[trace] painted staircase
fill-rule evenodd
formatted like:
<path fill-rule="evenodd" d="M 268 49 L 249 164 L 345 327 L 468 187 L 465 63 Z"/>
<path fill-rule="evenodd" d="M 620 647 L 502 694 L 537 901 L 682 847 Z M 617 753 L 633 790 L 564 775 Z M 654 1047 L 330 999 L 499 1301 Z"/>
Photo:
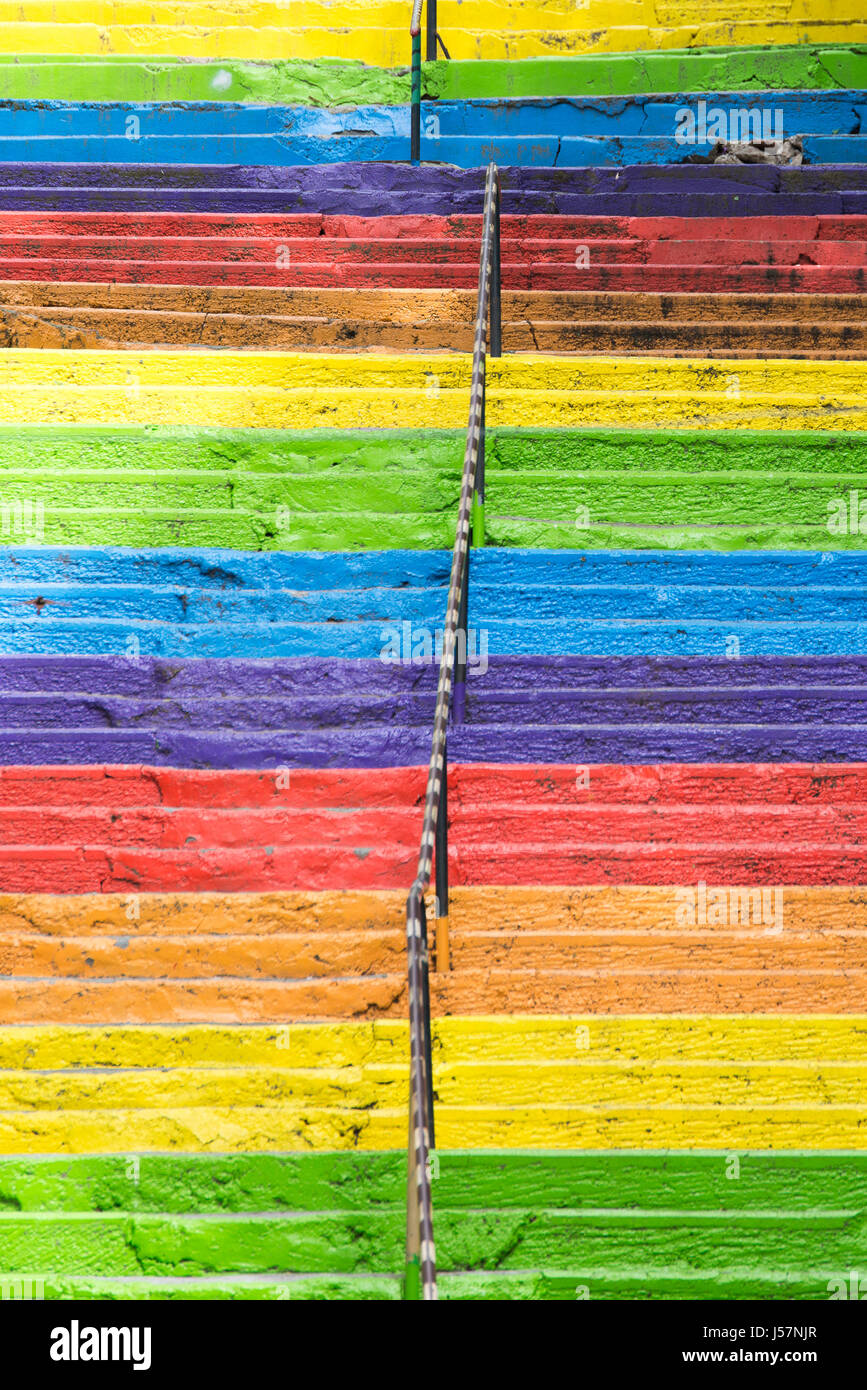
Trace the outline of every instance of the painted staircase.
<path fill-rule="evenodd" d="M 454 60 L 425 67 L 425 153 L 456 163 L 406 166 L 408 14 L 399 4 L 311 5 L 225 5 L 29 3 L 3 10 L 0 127 L 0 527 L 0 1291 L 29 1280 L 50 1297 L 399 1297 L 403 1256 L 407 1091 L 403 906 L 418 850 L 441 624 L 463 456 L 481 206 L 479 169 L 455 167 L 502 152 L 506 357 L 489 364 L 486 547 L 472 552 L 467 720 L 449 730 L 450 961 L 432 972 L 437 1148 L 431 1176 L 444 1298 L 826 1297 L 864 1256 L 864 558 L 860 492 L 864 471 L 864 20 L 825 1 L 718 12 L 633 3 L 558 12 L 534 3 L 442 3 L 438 23 Z M 798 167 L 675 165 L 670 126 L 679 105 L 746 92 L 737 105 L 781 104 L 812 161 Z"/>

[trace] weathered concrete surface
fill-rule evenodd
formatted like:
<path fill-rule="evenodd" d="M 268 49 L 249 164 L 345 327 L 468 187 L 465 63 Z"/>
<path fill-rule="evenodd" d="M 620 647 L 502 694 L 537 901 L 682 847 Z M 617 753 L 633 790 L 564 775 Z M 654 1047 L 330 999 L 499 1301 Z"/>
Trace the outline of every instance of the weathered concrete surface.
<path fill-rule="evenodd" d="M 270 1022 L 282 1016 L 405 1017 L 407 996 L 401 986 L 405 936 L 404 895 L 353 892 L 310 894 L 142 894 L 137 900 L 139 916 L 129 921 L 129 896 L 5 896 L 0 902 L 4 936 L 0 957 L 4 1017 L 8 1023 L 146 1021 L 211 1019 L 210 1009 L 234 1001 L 236 1020 Z M 867 896 L 862 889 L 788 887 L 780 891 L 778 931 L 746 897 L 743 917 L 722 926 L 683 926 L 682 890 L 666 887 L 454 889 L 450 909 L 450 971 L 433 976 L 436 1008 L 464 1015 L 511 1011 L 526 1014 L 593 1009 L 597 1014 L 660 1012 L 859 1012 L 867 968 Z M 273 1067 L 261 1074 L 275 1098 L 284 1082 Z M 207 1103 L 201 1077 L 194 1088 L 197 1104 Z M 286 1098 L 300 1097 L 304 1090 L 294 1083 Z M 314 990 L 314 980 L 328 983 L 327 994 Z"/>
<path fill-rule="evenodd" d="M 844 46 L 817 48 L 803 43 L 787 47 L 687 49 L 672 51 L 577 56 L 565 58 L 549 54 L 542 58 L 506 61 L 478 60 L 468 62 L 440 60 L 424 67 L 423 94 L 440 98 L 508 98 L 587 95 L 613 95 L 716 90 L 749 91 L 761 87 L 823 89 L 830 87 L 866 87 L 867 56 L 862 48 Z M 20 97 L 32 95 L 32 91 L 20 90 Z"/>
<path fill-rule="evenodd" d="M 408 64 L 389 70 L 346 59 L 258 61 L 183 59 L 166 55 L 148 60 L 132 56 L 97 55 L 90 57 L 43 55 L 0 55 L 0 94 L 5 101 L 42 100 L 94 102 L 130 101 L 137 102 L 221 101 L 332 107 L 374 104 L 395 104 L 408 100 L 410 77 Z M 844 77 L 858 71 L 858 50 L 829 48 L 822 57 L 795 49 L 791 60 L 792 86 L 838 87 L 849 85 Z M 425 63 L 425 82 L 440 81 Z"/>
<path fill-rule="evenodd" d="M 202 584 L 189 552 L 161 548 L 141 555 L 124 549 L 71 552 L 38 546 L 0 550 L 7 599 L 0 621 L 0 642 L 7 655 L 129 655 L 134 638 L 137 656 L 175 657 L 350 657 L 429 664 L 444 605 L 449 552 L 395 551 L 363 554 L 250 554 L 241 566 L 230 552 L 204 552 L 225 583 Z M 737 640 L 739 656 L 859 655 L 867 649 L 863 554 L 796 552 L 687 553 L 680 551 L 527 551 L 490 548 L 475 554 L 473 665 L 481 661 L 480 632 L 486 633 L 485 655 L 727 656 Z M 280 755 L 284 733 L 262 729 L 264 766 L 301 759 L 299 738 L 315 766 L 333 745 L 327 732 L 294 730 L 290 748 Z M 207 736 L 190 729 L 176 732 L 176 751 L 207 758 Z M 133 729 L 128 735 L 141 756 L 111 761 L 140 761 L 154 734 L 144 743 Z M 399 749 L 400 729 L 389 730 Z M 47 762 L 52 737 L 44 734 Z M 297 590 L 289 601 L 282 584 Z"/>
<path fill-rule="evenodd" d="M 365 248 L 365 255 L 353 261 L 354 248 L 347 248 L 348 259 L 297 262 L 290 273 L 273 259 L 179 260 L 153 258 L 151 247 L 132 246 L 133 257 L 121 260 L 91 257 L 89 246 L 78 247 L 71 239 L 58 255 L 8 257 L 0 259 L 0 275 L 7 281 L 140 284 L 149 282 L 206 287 L 222 285 L 276 287 L 291 281 L 295 287 L 350 288 L 462 288 L 471 290 L 477 270 L 469 261 L 445 257 L 440 261 L 414 260 L 408 247 L 388 247 L 380 261 L 368 259 L 377 248 Z M 676 243 L 660 255 L 661 265 L 632 247 L 620 253 L 606 242 L 594 263 L 576 266 L 564 246 L 547 250 L 554 260 L 522 261 L 506 261 L 503 267 L 505 288 L 561 292 L 665 293 L 802 293 L 858 296 L 867 291 L 867 266 L 844 264 L 855 255 L 850 250 L 840 253 L 841 265 L 804 263 L 807 256 L 821 258 L 824 249 L 811 243 L 800 264 L 785 264 L 787 254 L 799 255 L 797 249 L 784 248 L 780 264 L 724 265 L 695 262 L 701 251 L 686 251 L 690 265 L 664 264 L 665 257 L 679 254 Z M 775 261 L 776 247 L 757 248 L 762 261 Z M 80 259 L 68 253 L 79 250 L 87 253 Z M 184 248 L 164 247 L 169 255 Z"/>
<path fill-rule="evenodd" d="M 863 868 L 863 764 L 839 764 L 819 779 L 810 766 L 733 764 L 590 767 L 589 794 L 575 787 L 574 768 L 554 765 L 465 765 L 455 769 L 450 864 L 453 883 L 536 885 L 683 883 L 856 885 Z M 106 768 L 14 768 L 2 779 L 5 847 L 0 855 L 0 887 L 6 893 L 220 891 L 400 888 L 410 881 L 421 821 L 421 768 L 374 774 L 359 770 L 280 773 L 133 770 L 149 792 L 162 787 L 161 805 L 134 800 L 136 779 L 129 780 L 126 801 L 87 811 L 57 806 L 66 788 L 87 796 L 92 785 L 104 784 Z M 302 981 L 299 997 L 317 1014 L 328 1008 L 329 988 Z M 233 990 L 207 989 L 208 1004 L 224 1018 Z M 374 981 L 378 1008 L 393 986 L 401 994 L 405 981 Z M 403 786 L 403 805 L 382 805 L 388 787 Z M 78 1008 L 85 1004 L 84 988 L 61 991 Z M 246 995 L 275 1001 L 288 991 L 273 988 Z M 183 788 L 183 804 L 173 805 L 170 788 Z M 14 990 L 15 1009 L 24 1006 L 24 993 Z"/>
<path fill-rule="evenodd" d="M 472 351 L 476 303 L 472 290 L 279 289 L 265 286 L 81 284 L 25 281 L 0 283 L 0 342 L 6 347 L 92 349 L 102 350 L 197 347 L 363 351 Z M 859 358 L 867 355 L 865 296 L 794 294 L 750 295 L 614 293 L 504 290 L 503 295 L 503 343 L 505 351 L 592 352 L 645 355 L 808 357 L 812 360 Z"/>
<path fill-rule="evenodd" d="M 596 1297 L 820 1297 L 828 1290 L 816 1271 L 827 1267 L 829 1241 L 840 1240 L 840 1213 L 861 1211 L 864 1158 L 859 1154 L 740 1154 L 742 1181 L 729 1185 L 724 1154 L 438 1152 L 437 1213 L 446 1237 L 438 1246 L 440 1296 L 447 1298 L 573 1298 L 576 1283 L 586 1283 Z M 172 1230 L 171 1213 L 327 1211 L 353 1213 L 353 1232 L 334 1225 L 341 1236 L 338 1263 L 365 1247 L 374 1260 L 391 1227 L 368 1222 L 368 1213 L 402 1209 L 405 1175 L 400 1153 L 240 1155 L 141 1155 L 134 1166 L 128 1157 L 2 1159 L 0 1187 L 8 1209 L 20 1211 L 22 1236 L 27 1212 L 161 1213 L 166 1234 Z M 514 1214 L 519 1241 L 528 1215 L 587 1209 L 632 1210 L 635 1219 L 658 1231 L 661 1207 L 678 1220 L 685 1241 L 698 1225 L 751 1214 L 755 1223 L 738 1267 L 721 1269 L 715 1255 L 706 1263 L 697 1245 L 691 1247 L 680 1271 L 643 1261 L 642 1274 L 620 1268 L 615 1257 L 587 1268 L 575 1265 L 581 1232 L 573 1228 L 572 1259 L 565 1260 L 560 1242 L 570 1230 L 567 1220 L 546 1228 L 543 1270 L 529 1275 L 497 1267 L 471 1273 L 451 1273 L 443 1265 L 466 1260 L 466 1244 L 454 1244 L 467 1209 L 491 1214 L 500 1232 L 505 1214 Z M 62 1275 L 46 1279 L 45 1297 L 129 1298 L 398 1298 L 400 1281 L 393 1275 L 284 1274 L 284 1258 L 268 1274 L 246 1275 L 227 1271 L 237 1247 L 222 1240 L 207 1252 L 222 1272 L 191 1278 L 171 1262 L 171 1275 Z M 789 1270 L 768 1270 L 770 1232 L 761 1220 L 768 1212 L 789 1221 L 809 1212 L 813 1219 L 809 1229 L 799 1229 L 802 1251 Z M 143 1251 L 114 1241 L 112 1258 L 142 1262 Z M 489 1265 L 503 1250 L 485 1242 L 470 1262 Z M 76 1247 L 86 1233 L 66 1225 Z M 15 1236 L 23 1257 L 35 1247 Z M 477 1238 L 468 1228 L 460 1241 Z"/>
<path fill-rule="evenodd" d="M 0 421 L 18 424 L 171 424 L 300 428 L 331 426 L 350 428 L 427 426 L 433 392 L 440 426 L 458 428 L 465 423 L 471 365 L 467 356 L 389 356 L 181 352 L 154 352 L 137 357 L 125 352 L 8 350 L 0 358 Z M 709 428 L 861 429 L 867 427 L 864 402 L 865 366 L 859 362 L 646 359 L 613 357 L 577 358 L 509 355 L 491 364 L 488 375 L 488 420 L 492 426 L 667 426 Z"/>
<path fill-rule="evenodd" d="M 217 1272 L 266 1273 L 272 1270 L 387 1274 L 399 1269 L 405 1245 L 405 1211 L 397 1206 L 359 1213 L 274 1213 L 197 1216 L 152 1214 L 52 1214 L 51 1218 L 0 1213 L 0 1228 L 10 1274 L 51 1266 L 55 1279 L 84 1274 L 118 1277 L 134 1275 L 176 1275 L 180 1268 L 193 1277 Z M 639 1265 L 707 1268 L 713 1261 L 728 1269 L 756 1255 L 755 1213 L 703 1212 L 697 1221 L 677 1211 L 651 1220 L 645 1212 L 585 1212 L 444 1210 L 437 1204 L 437 1251 L 446 1268 L 484 1265 L 507 1269 L 573 1269 L 580 1250 L 584 1268 L 633 1269 Z M 863 1259 L 865 1248 L 855 1210 L 824 1214 L 818 1230 L 811 1230 L 814 1214 L 789 1213 L 775 1224 L 773 1245 L 782 1268 L 802 1267 L 806 1254 L 828 1261 L 824 1269 L 848 1269 Z M 814 1281 L 817 1298 L 829 1282 L 819 1274 Z"/>
<path fill-rule="evenodd" d="M 154 211 L 321 213 L 352 215 L 481 213 L 483 199 L 482 171 L 432 166 L 343 164 L 316 166 L 231 168 L 202 165 L 56 165 L 0 164 L 0 209 Z M 799 167 L 678 165 L 588 169 L 509 168 L 502 171 L 505 213 L 556 213 L 568 215 L 721 216 L 852 214 L 867 212 L 867 170 L 859 166 L 803 166 Z"/>
<path fill-rule="evenodd" d="M 323 165 L 349 161 L 400 161 L 406 157 L 410 136 L 409 104 L 342 107 L 252 105 L 223 101 L 161 103 L 149 106 L 127 101 L 92 103 L 0 100 L 0 158 L 5 161 L 34 156 L 40 162 L 84 162 L 129 164 L 274 165 Z M 720 132 L 700 122 L 689 147 L 679 141 L 683 109 L 695 108 L 696 94 L 676 93 L 666 97 L 525 98 L 514 101 L 440 101 L 422 124 L 421 159 L 473 169 L 492 159 L 500 165 L 560 167 L 681 163 L 713 152 Z M 739 92 L 709 92 L 704 108 L 724 114 L 723 139 L 737 143 L 754 139 L 796 140 L 804 161 L 812 165 L 867 162 L 867 138 L 860 133 L 867 114 L 867 98 L 857 90 L 803 93 L 778 89 L 753 93 L 749 108 Z"/>
<path fill-rule="evenodd" d="M 438 1204 L 449 1210 L 631 1208 L 649 1213 L 671 1207 L 683 1211 L 837 1211 L 858 1208 L 863 1199 L 865 1154 L 748 1153 L 740 1156 L 745 1180 L 736 1186 L 726 1177 L 721 1153 L 502 1153 L 439 1151 Z M 75 1212 L 230 1213 L 309 1211 L 361 1211 L 368 1205 L 401 1206 L 405 1196 L 405 1163 L 400 1152 L 140 1156 L 136 1175 L 130 1173 L 125 1156 L 4 1158 L 0 1162 L 0 1191 L 8 1210 Z"/>
<path fill-rule="evenodd" d="M 455 1147 L 459 1131 L 465 1147 L 580 1149 L 613 1148 L 834 1149 L 864 1149 L 865 1110 L 860 1094 L 839 1100 L 863 1070 L 864 1018 L 683 1016 L 623 1019 L 584 1015 L 530 1019 L 439 1019 L 434 1022 L 434 1085 L 440 1096 L 437 1137 L 444 1148 Z M 291 1026 L 287 1029 L 202 1028 L 118 1029 L 12 1028 L 1 1032 L 0 1047 L 19 1106 L 0 1115 L 0 1147 L 4 1153 L 127 1153 L 136 1149 L 206 1151 L 400 1148 L 406 1110 L 398 1095 L 405 1082 L 406 1024 L 384 1023 Z M 321 1104 L 269 1097 L 265 1075 L 240 1061 L 253 1047 L 270 1055 L 284 1083 L 319 1087 Z M 163 1099 L 171 1090 L 179 1096 L 198 1076 L 202 1102 L 168 1108 Z M 161 1107 L 116 1108 L 113 1102 L 145 1095 L 148 1087 L 160 1087 Z M 75 1072 L 78 1056 L 112 1056 L 111 1072 Z M 63 1082 L 79 1102 L 64 1112 L 45 1104 Z M 46 1088 L 36 1106 L 38 1068 L 53 1054 L 63 1058 L 61 1070 L 41 1072 Z M 780 1105 L 777 1087 L 782 1075 L 802 1102 Z M 375 1088 L 380 1099 L 365 1109 L 352 1104 L 351 1095 Z M 220 1068 L 210 1047 L 235 1049 L 229 1069 Z M 182 1050 L 208 1060 L 193 1070 L 178 1061 Z M 558 1100 L 540 1105 L 536 1097 L 551 1084 L 557 1084 Z M 157 1072 L 149 1071 L 147 1058 L 159 1054 L 171 1060 Z M 239 1087 L 259 1104 L 230 1104 Z M 618 1238 L 607 1219 L 597 1225 L 609 1240 Z M 11 1070 L 16 1052 L 27 1058 L 24 1070 Z M 590 1049 L 575 1050 L 585 1029 Z M 345 1062 L 346 1046 L 361 1065 Z"/>
<path fill-rule="evenodd" d="M 769 48 L 721 48 L 522 60 L 423 63 L 423 97 L 440 98 L 606 95 L 722 90 L 867 88 L 867 56 L 862 49 L 844 44 L 820 48 L 802 44 Z M 183 60 L 166 56 L 146 60 L 101 54 L 92 58 L 46 55 L 0 55 L 0 95 L 6 100 L 48 100 L 164 102 L 217 100 L 316 106 L 395 104 L 409 99 L 408 57 L 401 57 L 399 68 L 388 70 L 347 60 L 219 61 Z"/>
<path fill-rule="evenodd" d="M 454 241 L 473 246 L 475 255 L 482 233 L 482 216 L 477 213 L 448 214 L 407 213 L 361 216 L 302 211 L 288 214 L 255 213 L 191 214 L 153 211 L 133 214 L 120 211 L 64 212 L 0 211 L 0 235 L 6 238 L 30 240 L 47 237 L 144 238 L 155 244 L 166 238 L 199 239 L 202 253 L 209 241 L 243 244 L 251 239 L 277 243 L 300 237 L 316 245 L 322 238 L 405 243 L 408 248 L 426 240 L 440 246 L 447 256 Z M 795 242 L 815 244 L 867 241 L 867 219 L 862 215 L 833 214 L 735 217 L 584 215 L 502 213 L 501 239 L 519 251 L 526 243 L 589 241 L 619 245 L 665 242 L 706 244 L 706 255 L 725 257 L 727 240 L 786 245 Z"/>
<path fill-rule="evenodd" d="M 828 1268 L 829 1242 L 840 1241 L 840 1214 L 861 1211 L 865 1163 L 862 1154 L 746 1153 L 738 1157 L 743 1181 L 729 1184 L 725 1154 L 449 1152 L 439 1151 L 437 1184 L 438 1252 L 441 1298 L 573 1298 L 576 1283 L 586 1283 L 596 1297 L 817 1297 L 827 1295 L 827 1283 L 815 1271 Z M 400 1152 L 266 1155 L 141 1155 L 134 1168 L 128 1157 L 2 1159 L 0 1185 L 7 1207 L 20 1212 L 22 1235 L 29 1212 L 159 1213 L 170 1232 L 172 1212 L 352 1212 L 354 1233 L 339 1227 L 338 1262 L 365 1246 L 375 1257 L 390 1228 L 371 1224 L 367 1213 L 402 1209 L 405 1175 Z M 699 1225 L 754 1216 L 749 1247 L 746 1222 L 739 1231 L 745 1242 L 738 1268 L 720 1268 L 717 1255 L 704 1259 L 698 1240 L 678 1270 L 642 1259 L 643 1273 L 620 1269 L 615 1252 L 587 1269 L 576 1263 L 582 1233 L 575 1227 L 570 1260 L 560 1242 L 571 1232 L 567 1220 L 546 1228 L 543 1270 L 530 1275 L 504 1270 L 491 1243 L 483 1242 L 471 1262 L 486 1265 L 485 1272 L 450 1274 L 451 1263 L 465 1260 L 466 1246 L 454 1244 L 477 1236 L 458 1227 L 467 1210 L 490 1213 L 501 1229 L 504 1215 L 515 1214 L 519 1241 L 528 1214 L 583 1210 L 632 1211 L 635 1220 L 659 1231 L 660 1207 L 679 1223 L 684 1243 Z M 382 1275 L 284 1274 L 285 1258 L 267 1276 L 228 1272 L 238 1247 L 222 1240 L 208 1251 L 221 1273 L 191 1278 L 171 1263 L 172 1275 L 60 1275 L 46 1280 L 45 1297 L 128 1298 L 397 1298 L 399 1279 Z M 768 1270 L 770 1234 L 761 1219 L 771 1212 L 790 1223 L 802 1242 L 799 1257 L 791 1250 L 792 1269 Z M 115 1242 L 113 1259 L 141 1263 L 143 1251 Z M 809 1212 L 810 1228 L 794 1223 Z"/>
<path fill-rule="evenodd" d="M 327 659 L 173 662 L 70 657 L 0 659 L 0 750 L 17 764 L 141 763 L 206 769 L 280 766 L 376 767 L 425 763 L 434 709 L 436 667 Z M 453 727 L 451 747 L 454 759 L 503 763 L 578 758 L 635 762 L 721 759 L 776 762 L 805 757 L 836 764 L 867 757 L 867 709 L 861 693 L 867 658 L 742 658 L 736 663 L 718 659 L 492 658 L 484 673 L 470 672 L 465 724 Z M 127 833 L 116 806 L 107 805 L 103 813 L 73 822 L 81 830 Z M 150 840 L 159 835 L 160 819 L 136 813 L 136 832 Z M 13 821 L 20 839 L 34 820 L 33 811 Z M 54 837 L 65 822 L 59 810 L 45 828 Z"/>
<path fill-rule="evenodd" d="M 228 942 L 296 941 L 329 936 L 338 949 L 340 941 L 384 943 L 389 950 L 391 937 L 405 929 L 405 895 L 402 890 L 384 891 L 328 890 L 320 892 L 163 894 L 141 893 L 137 898 L 138 916 L 130 916 L 127 894 L 82 895 L 0 894 L 0 923 L 9 942 L 28 941 L 64 949 L 67 943 L 84 937 L 101 943 L 103 949 L 121 938 L 134 947 L 138 941 L 155 946 L 162 938 L 208 941 L 217 948 Z M 523 950 L 550 939 L 622 942 L 640 936 L 649 945 L 675 942 L 691 932 L 679 922 L 680 890 L 666 886 L 587 886 L 573 888 L 455 886 L 450 892 L 450 929 L 456 946 L 463 951 L 509 942 Z M 867 888 L 787 886 L 784 890 L 785 929 L 802 941 L 827 936 L 831 942 L 854 948 L 867 934 Z M 691 929 L 709 944 L 730 942 L 739 935 L 759 936 L 756 927 L 745 923 Z"/>
<path fill-rule="evenodd" d="M 68 306 L 20 309 L 0 305 L 0 342 L 5 347 L 94 349 L 128 349 L 190 347 L 268 348 L 318 351 L 322 349 L 403 351 L 472 350 L 473 327 L 420 322 L 397 326 L 386 321 L 349 318 L 338 321 L 213 313 L 106 310 Z M 749 357 L 772 355 L 819 360 L 863 359 L 867 354 L 867 329 L 862 318 L 837 325 L 818 320 L 808 325 L 766 320 L 741 322 L 737 315 L 714 322 L 670 324 L 664 321 L 610 323 L 603 320 L 507 322 L 502 326 L 505 351 L 602 352 L 635 355 Z M 634 296 L 615 294 L 615 309 Z M 345 313 L 356 307 L 354 290 L 351 302 L 344 305 Z"/>
<path fill-rule="evenodd" d="M 303 0 L 293 8 L 287 28 L 285 9 L 275 4 L 226 5 L 218 15 L 206 5 L 116 3 L 84 23 L 81 8 L 68 1 L 51 5 L 6 3 L 0 11 L 4 24 L 4 51 L 11 54 L 119 55 L 259 59 L 265 54 L 277 59 L 352 58 L 389 67 L 407 62 L 409 48 L 405 7 L 393 0 L 343 10 Z M 769 15 L 766 6 L 741 4 L 737 18 L 710 16 L 699 3 L 679 8 L 635 4 L 625 0 L 617 4 L 595 2 L 578 10 L 554 11 L 537 1 L 512 4 L 483 0 L 457 5 L 444 0 L 438 22 L 454 59 L 515 59 L 552 54 L 613 53 L 709 46 L 772 45 L 806 42 L 820 46 L 864 42 L 867 32 L 856 0 L 812 0 Z"/>
<path fill-rule="evenodd" d="M 187 286 L 25 282 L 0 284 L 0 341 L 8 348 L 126 351 L 216 348 L 320 353 L 331 347 L 346 352 L 410 353 L 471 352 L 476 299 L 473 290 L 395 290 L 304 287 L 282 290 L 265 286 Z M 503 336 L 505 351 L 720 358 L 773 357 L 819 361 L 863 358 L 865 350 L 864 296 L 856 294 L 814 295 L 802 277 L 794 293 L 645 293 L 615 290 L 555 290 L 503 291 Z M 445 534 L 435 544 L 448 544 Z M 697 270 L 695 280 L 708 278 Z"/>

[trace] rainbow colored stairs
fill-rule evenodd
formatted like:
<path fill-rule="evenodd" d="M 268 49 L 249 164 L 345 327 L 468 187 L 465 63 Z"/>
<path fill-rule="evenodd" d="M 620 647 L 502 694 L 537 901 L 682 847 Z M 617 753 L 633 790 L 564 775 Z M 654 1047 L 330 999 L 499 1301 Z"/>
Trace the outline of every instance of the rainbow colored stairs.
<path fill-rule="evenodd" d="M 863 162 L 867 25 L 854 7 L 824 0 L 687 9 L 634 0 L 553 11 L 534 0 L 442 0 L 438 21 L 452 59 L 424 65 L 423 158 L 455 161 L 408 167 L 409 10 L 399 4 L 275 4 L 230 0 L 218 24 L 208 6 L 0 2 L 0 1032 L 0 1291 L 29 1279 L 47 1298 L 398 1299 L 403 1293 L 408 1055 L 404 900 L 415 873 L 470 385 L 484 160 L 503 162 L 503 359 L 488 361 L 486 547 L 471 552 L 467 717 L 449 728 L 450 959 L 431 971 L 437 1148 L 431 1168 L 440 1295 L 452 1299 L 823 1298 L 864 1261 L 867 722 L 865 711 L 867 164 Z M 669 124 L 699 100 L 781 108 L 809 161 L 799 166 L 683 164 Z"/>

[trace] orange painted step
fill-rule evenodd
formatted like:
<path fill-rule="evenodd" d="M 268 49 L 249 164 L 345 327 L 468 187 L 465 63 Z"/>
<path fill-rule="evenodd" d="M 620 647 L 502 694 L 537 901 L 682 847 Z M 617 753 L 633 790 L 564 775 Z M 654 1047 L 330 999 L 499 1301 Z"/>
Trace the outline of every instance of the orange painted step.
<path fill-rule="evenodd" d="M 307 288 L 252 286 L 105 285 L 24 281 L 0 283 L 0 324 L 7 347 L 121 349 L 221 347 L 282 350 L 472 351 L 476 294 L 472 290 Z M 594 352 L 647 355 L 766 356 L 852 359 L 867 356 L 867 296 L 794 294 L 661 294 L 505 290 L 503 296 L 503 341 L 505 351 Z"/>
<path fill-rule="evenodd" d="M 316 894 L 35 897 L 0 897 L 0 1008 L 9 1023 L 280 1022 L 288 1019 L 405 1017 L 404 893 L 329 893 Z M 772 903 L 769 894 L 731 890 L 720 923 L 699 910 L 696 922 L 684 923 L 683 891 L 676 888 L 490 889 L 456 888 L 451 895 L 451 968 L 431 975 L 435 1004 L 439 1013 L 581 1013 L 861 1012 L 867 978 L 867 890 L 787 886 Z M 721 890 L 709 886 L 704 897 L 715 903 Z"/>

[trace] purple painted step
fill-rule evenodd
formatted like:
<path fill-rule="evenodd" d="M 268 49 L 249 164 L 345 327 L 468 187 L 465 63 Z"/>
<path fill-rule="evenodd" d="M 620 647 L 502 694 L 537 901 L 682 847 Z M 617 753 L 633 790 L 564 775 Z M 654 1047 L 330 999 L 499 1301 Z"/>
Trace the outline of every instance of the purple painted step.
<path fill-rule="evenodd" d="M 299 659 L 276 661 L 175 661 L 53 657 L 0 659 L 0 761 L 7 764 L 143 763 L 192 767 L 400 766 L 425 764 L 429 756 L 436 670 L 366 661 Z M 867 657 L 711 659 L 493 658 L 486 672 L 470 669 L 467 722 L 449 731 L 450 756 L 455 760 L 500 762 L 867 761 Z"/>
<path fill-rule="evenodd" d="M 322 166 L 250 167 L 0 163 L 0 209 L 312 212 L 357 215 L 480 212 L 483 184 L 482 170 L 461 170 L 453 167 L 347 163 Z M 867 212 L 867 166 L 654 166 L 547 169 L 518 167 L 502 169 L 505 212 L 638 215 L 751 215 L 769 213 Z"/>
<path fill-rule="evenodd" d="M 375 660 L 308 657 L 269 659 L 196 659 L 86 655 L 0 655 L 0 693 L 94 693 L 162 699 L 169 697 L 274 698 L 287 694 L 327 696 L 435 691 L 438 673 L 434 665 L 412 666 Z M 829 692 L 867 684 L 867 655 L 796 656 L 750 656 L 735 660 L 711 657 L 628 656 L 624 657 L 492 655 L 486 673 L 469 667 L 470 692 L 480 696 L 483 688 L 498 692 L 642 690 L 711 687 L 721 690 L 746 690 L 776 686 L 790 690 L 823 685 Z"/>

